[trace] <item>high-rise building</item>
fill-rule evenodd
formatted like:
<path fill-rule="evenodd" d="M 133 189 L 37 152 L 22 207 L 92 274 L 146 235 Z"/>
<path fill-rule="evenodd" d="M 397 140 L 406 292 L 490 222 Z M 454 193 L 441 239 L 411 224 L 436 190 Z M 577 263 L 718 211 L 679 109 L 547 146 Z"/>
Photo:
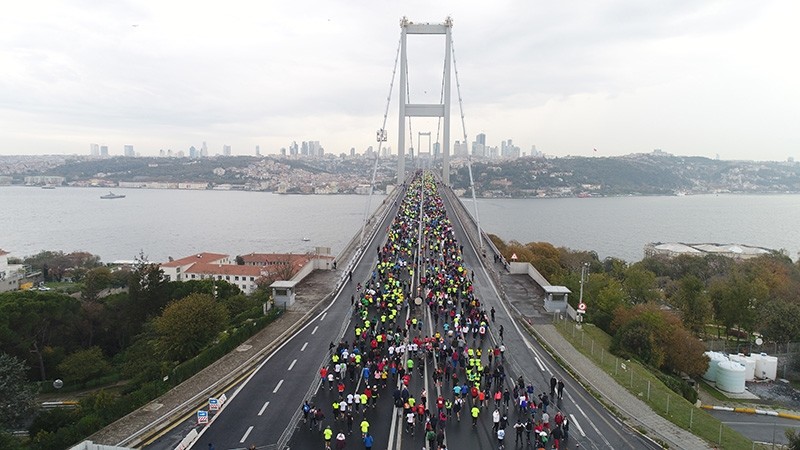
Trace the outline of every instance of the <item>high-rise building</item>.
<path fill-rule="evenodd" d="M 484 146 L 486 145 L 486 135 L 483 133 L 479 133 L 476 137 L 476 142 Z"/>
<path fill-rule="evenodd" d="M 299 152 L 299 147 L 296 141 L 293 141 L 291 145 L 289 147 L 289 155 L 292 156 L 298 156 Z"/>
<path fill-rule="evenodd" d="M 300 151 L 300 155 L 303 156 L 308 156 L 309 154 L 309 146 L 308 142 L 304 141 L 301 144 Z"/>
<path fill-rule="evenodd" d="M 134 149 L 133 145 L 124 145 L 123 151 L 123 155 L 126 157 L 134 157 L 135 155 Z"/>
<path fill-rule="evenodd" d="M 355 147 L 351 147 L 350 152 L 350 156 L 353 157 L 354 157 L 356 152 Z"/>
<path fill-rule="evenodd" d="M 208 149 L 207 145 L 205 141 L 203 141 L 200 151 L 200 157 L 208 157 Z"/>
<path fill-rule="evenodd" d="M 223 145 L 223 155 L 226 156 L 231 156 L 231 146 L 229 145 Z"/>
<path fill-rule="evenodd" d="M 261 146 L 257 145 L 255 147 L 255 155 L 260 157 L 261 156 L 260 147 Z"/>
<path fill-rule="evenodd" d="M 90 155 L 93 156 L 99 156 L 100 152 L 100 148 L 98 144 L 94 143 L 93 143 L 91 144 L 90 145 Z"/>
<path fill-rule="evenodd" d="M 198 154 L 197 150 L 194 146 L 190 146 L 189 151 L 189 158 L 193 159 L 197 158 Z"/>
<path fill-rule="evenodd" d="M 103 157 L 107 157 L 109 156 L 108 147 L 107 145 L 101 145 L 100 148 L 100 156 Z"/>

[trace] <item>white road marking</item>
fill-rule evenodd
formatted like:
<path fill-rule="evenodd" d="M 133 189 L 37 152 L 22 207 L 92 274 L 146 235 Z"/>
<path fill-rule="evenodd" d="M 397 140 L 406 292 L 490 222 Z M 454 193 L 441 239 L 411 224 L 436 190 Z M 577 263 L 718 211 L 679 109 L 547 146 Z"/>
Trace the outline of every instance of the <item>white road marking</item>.
<path fill-rule="evenodd" d="M 534 357 L 535 360 L 537 364 L 544 373 L 545 369 L 542 363 L 538 357 Z"/>
<path fill-rule="evenodd" d="M 579 411 L 587 420 L 589 424 L 594 430 L 597 434 L 609 448 L 613 448 L 610 443 L 600 431 L 594 423 L 586 414 L 578 404 L 574 404 L 574 407 L 579 410 Z"/>
<path fill-rule="evenodd" d="M 301 352 L 305 350 L 308 345 L 308 342 L 305 342 L 302 347 L 300 351 L 301 351 Z"/>
<path fill-rule="evenodd" d="M 244 443 L 252 430 L 253 430 L 254 426 L 250 426 L 247 430 L 244 435 L 240 441 L 240 443 Z"/>
<path fill-rule="evenodd" d="M 287 370 L 290 371 L 291 371 L 295 364 L 296 364 L 297 360 L 298 359 L 294 359 L 290 365 Z"/>
<path fill-rule="evenodd" d="M 258 416 L 262 416 L 263 414 L 270 402 L 268 400 L 263 406 L 260 411 L 259 410 Z"/>
<path fill-rule="evenodd" d="M 574 415 L 575 414 L 570 414 L 570 416 L 572 423 L 577 428 L 580 433 L 582 437 L 586 437 L 586 435 L 582 428 L 579 424 Z"/>
<path fill-rule="evenodd" d="M 284 381 L 282 378 L 278 383 L 273 391 L 273 393 L 277 393 L 281 386 Z"/>
<path fill-rule="evenodd" d="M 312 330 L 311 334 L 314 335 L 317 330 L 318 330 L 318 326 L 314 326 L 316 327 Z"/>
<path fill-rule="evenodd" d="M 321 317 L 320 320 L 321 321 L 326 317 L 327 313 L 326 311 Z"/>

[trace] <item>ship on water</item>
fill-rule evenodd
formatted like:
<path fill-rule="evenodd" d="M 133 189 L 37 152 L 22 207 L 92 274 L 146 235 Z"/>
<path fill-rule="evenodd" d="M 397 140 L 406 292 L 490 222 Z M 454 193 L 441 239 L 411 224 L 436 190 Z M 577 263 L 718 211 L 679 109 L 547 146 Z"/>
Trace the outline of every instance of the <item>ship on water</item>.
<path fill-rule="evenodd" d="M 102 199 L 115 199 L 124 198 L 127 196 L 123 195 L 115 194 L 114 193 L 110 191 L 109 193 L 100 197 Z"/>

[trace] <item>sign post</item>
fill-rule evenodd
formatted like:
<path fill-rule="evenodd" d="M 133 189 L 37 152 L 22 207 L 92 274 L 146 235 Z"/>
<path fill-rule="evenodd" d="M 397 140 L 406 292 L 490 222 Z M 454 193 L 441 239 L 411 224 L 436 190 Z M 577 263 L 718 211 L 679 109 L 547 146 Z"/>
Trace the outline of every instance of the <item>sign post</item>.
<path fill-rule="evenodd" d="M 209 398 L 209 411 L 218 411 L 220 407 L 220 403 L 218 399 L 216 398 Z"/>
<path fill-rule="evenodd" d="M 203 410 L 199 410 L 198 412 L 197 410 L 197 421 L 199 425 L 207 425 L 209 422 L 208 411 Z"/>

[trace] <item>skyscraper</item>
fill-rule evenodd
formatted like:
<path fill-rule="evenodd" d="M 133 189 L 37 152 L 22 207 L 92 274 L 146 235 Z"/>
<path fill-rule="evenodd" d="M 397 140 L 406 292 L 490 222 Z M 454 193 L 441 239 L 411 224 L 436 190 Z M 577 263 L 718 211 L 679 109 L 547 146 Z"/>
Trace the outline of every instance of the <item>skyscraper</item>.
<path fill-rule="evenodd" d="M 100 156 L 103 157 L 108 157 L 109 155 L 108 150 L 108 146 L 106 145 L 101 145 L 100 148 Z"/>
<path fill-rule="evenodd" d="M 257 156 L 261 156 L 260 147 L 261 146 L 257 145 L 255 147 L 255 155 Z"/>
<path fill-rule="evenodd" d="M 223 145 L 223 155 L 226 156 L 231 156 L 231 146 L 229 145 Z"/>
<path fill-rule="evenodd" d="M 207 157 L 208 155 L 208 149 L 207 145 L 205 141 L 203 141 L 200 151 L 200 157 Z"/>
<path fill-rule="evenodd" d="M 123 154 L 126 157 L 134 157 L 135 155 L 134 149 L 133 145 L 124 145 Z"/>
<path fill-rule="evenodd" d="M 90 144 L 90 155 L 93 156 L 99 156 L 100 152 L 99 145 L 95 143 L 91 143 L 93 144 Z"/>

